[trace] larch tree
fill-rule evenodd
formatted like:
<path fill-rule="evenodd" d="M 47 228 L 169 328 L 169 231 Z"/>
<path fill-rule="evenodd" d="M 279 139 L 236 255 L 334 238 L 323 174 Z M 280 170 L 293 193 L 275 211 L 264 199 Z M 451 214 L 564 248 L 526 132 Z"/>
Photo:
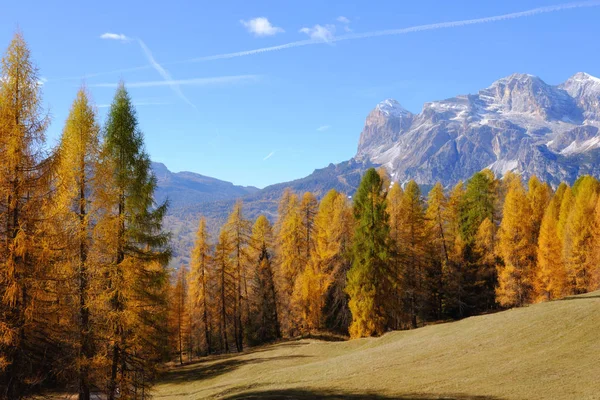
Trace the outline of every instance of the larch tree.
<path fill-rule="evenodd" d="M 119 391 L 121 395 L 130 395 L 139 388 L 147 386 L 156 371 L 156 363 L 163 355 L 161 349 L 151 346 L 152 341 L 144 342 L 145 336 L 168 337 L 163 331 L 168 302 L 164 288 L 169 286 L 166 265 L 170 258 L 169 235 L 162 231 L 162 221 L 167 209 L 167 203 L 156 205 L 153 197 L 156 186 L 156 178 L 152 172 L 150 159 L 144 148 L 143 134 L 139 129 L 136 113 L 126 88 L 121 82 L 117 90 L 107 118 L 97 180 L 100 186 L 98 202 L 106 216 L 97 225 L 97 235 L 104 248 L 106 256 L 103 274 L 106 280 L 106 300 L 110 327 L 106 333 L 110 340 L 110 368 L 107 391 L 109 400 L 113 400 Z"/>
<path fill-rule="evenodd" d="M 190 276 L 188 282 L 191 308 L 190 312 L 192 331 L 192 348 L 196 354 L 210 354 L 212 349 L 211 339 L 213 335 L 213 328 L 212 321 L 210 317 L 210 292 L 209 288 L 210 274 L 212 259 L 210 240 L 207 228 L 206 220 L 203 216 L 200 220 L 196 236 L 194 247 L 191 254 L 190 267 Z"/>
<path fill-rule="evenodd" d="M 181 265 L 176 273 L 175 284 L 172 290 L 170 310 L 172 314 L 171 321 L 171 332 L 173 336 L 173 342 L 181 366 L 183 363 L 184 355 L 189 343 L 189 325 L 188 292 L 188 275 L 186 265 Z"/>
<path fill-rule="evenodd" d="M 325 320 L 325 328 L 342 334 L 347 334 L 351 319 L 351 315 L 348 304 L 348 296 L 344 290 L 346 285 L 347 275 L 352 263 L 351 257 L 354 226 L 354 219 L 352 213 L 352 207 L 346 196 L 338 192 L 333 201 L 331 219 L 332 230 L 326 230 L 322 229 L 323 222 L 328 219 L 329 212 L 319 213 L 316 218 L 317 230 L 322 233 L 317 236 L 324 238 L 318 246 L 323 246 L 330 249 L 335 248 L 335 254 L 330 253 L 328 272 L 329 278 L 329 284 L 326 296 L 323 313 Z"/>
<path fill-rule="evenodd" d="M 531 210 L 525 190 L 520 179 L 514 179 L 510 184 L 503 208 L 503 217 L 498 235 L 498 252 L 504 262 L 498 265 L 498 285 L 496 291 L 497 302 L 501 305 L 506 307 L 522 305 L 529 301 L 532 287 L 532 278 L 535 256 L 536 244 L 533 240 Z"/>
<path fill-rule="evenodd" d="M 565 294 L 565 290 L 567 286 L 567 277 L 562 255 L 562 244 L 558 229 L 558 223 L 562 198 L 561 193 L 557 190 L 546 210 L 542 220 L 539 234 L 537 252 L 537 262 L 534 280 L 534 301 L 538 302 L 551 300 L 560 298 Z"/>
<path fill-rule="evenodd" d="M 235 302 L 233 303 L 234 321 L 234 337 L 237 351 L 241 352 L 243 350 L 244 328 L 246 324 L 249 313 L 247 273 L 249 261 L 248 250 L 251 232 L 251 223 L 244 218 L 242 211 L 242 201 L 237 201 L 229 217 L 227 222 L 224 227 L 227 232 L 231 242 L 232 247 L 231 260 L 234 270 L 235 280 Z"/>
<path fill-rule="evenodd" d="M 74 345 L 77 352 L 75 367 L 80 400 L 90 399 L 90 387 L 95 384 L 90 365 L 95 355 L 94 331 L 90 314 L 94 304 L 91 283 L 98 278 L 98 266 L 88 256 L 93 249 L 93 224 L 100 216 L 91 208 L 95 185 L 94 179 L 98 161 L 99 151 L 100 130 L 95 110 L 85 89 L 81 87 L 72 106 L 63 131 L 55 163 L 56 167 L 56 195 L 54 199 L 55 212 L 60 230 L 64 237 L 60 260 L 60 269 L 66 278 L 69 299 L 65 302 L 76 304 L 72 311 L 75 322 Z M 70 330 L 69 326 L 64 326 L 63 330 Z M 70 320 L 67 325 L 72 326 Z"/>
<path fill-rule="evenodd" d="M 386 209 L 385 190 L 382 186 L 383 180 L 374 168 L 367 170 L 354 197 L 354 213 L 356 224 L 353 242 L 353 263 L 348 273 L 346 291 L 349 296 L 349 305 L 352 315 L 352 322 L 349 329 L 351 337 L 362 337 L 382 334 L 388 324 L 388 310 L 387 305 L 391 291 L 395 283 L 395 278 L 388 265 L 390 254 L 388 215 Z"/>
<path fill-rule="evenodd" d="M 277 290 L 275 282 L 273 259 L 273 236 L 272 227 L 266 216 L 260 215 L 252 228 L 251 242 L 252 246 L 250 256 L 251 262 L 255 267 L 251 269 L 250 282 L 250 310 L 248 336 L 251 344 L 265 343 L 282 337 L 277 306 Z"/>
<path fill-rule="evenodd" d="M 461 213 L 465 189 L 463 182 L 460 182 L 454 186 L 448 195 L 448 199 L 444 215 L 444 219 L 447 225 L 446 236 L 449 262 L 444 271 L 443 279 L 444 283 L 445 293 L 444 314 L 451 316 L 458 317 L 462 316 L 466 314 L 464 271 L 465 267 L 464 255 L 465 245 L 461 232 Z"/>
<path fill-rule="evenodd" d="M 548 183 L 543 183 L 534 175 L 529 179 L 527 196 L 530 206 L 532 214 L 531 213 L 532 225 L 532 232 L 534 236 L 534 241 L 537 241 L 543 217 L 546 209 L 552 198 L 552 189 Z"/>
<path fill-rule="evenodd" d="M 424 204 L 419 186 L 416 182 L 411 180 L 405 188 L 401 203 L 402 217 L 402 227 L 400 235 L 405 254 L 403 261 L 404 266 L 403 269 L 402 290 L 404 297 L 404 304 L 410 323 L 411 327 L 416 328 L 418 323 L 418 318 L 423 308 L 425 289 L 425 247 L 426 243 L 425 214 Z"/>
<path fill-rule="evenodd" d="M 307 246 L 305 242 L 306 234 L 302 221 L 302 217 L 300 211 L 300 202 L 295 194 L 288 193 L 287 196 L 282 197 L 279 209 L 279 219 L 277 223 L 277 232 L 276 237 L 277 249 L 278 277 L 280 313 L 282 330 L 285 335 L 292 335 L 296 333 L 297 329 L 296 323 L 298 318 L 293 311 L 296 308 L 292 301 L 295 284 L 297 278 L 306 264 L 306 258 L 305 258 Z"/>
<path fill-rule="evenodd" d="M 235 319 L 235 315 L 232 311 L 237 295 L 237 289 L 235 275 L 230 257 L 233 247 L 232 241 L 227 230 L 221 228 L 218 241 L 215 248 L 214 259 L 214 276 L 216 281 L 215 300 L 215 314 L 218 321 L 218 326 L 220 350 L 225 352 L 229 352 L 229 342 L 231 325 L 231 319 Z"/>
<path fill-rule="evenodd" d="M 48 317 L 47 308 L 41 307 L 47 298 L 44 294 L 46 284 L 41 277 L 48 271 L 43 271 L 47 264 L 40 261 L 40 251 L 43 247 L 39 233 L 42 209 L 49 189 L 48 184 L 49 171 L 45 162 L 43 148 L 49 119 L 43 112 L 41 102 L 41 89 L 37 68 L 31 59 L 30 51 L 21 33 L 17 31 L 2 59 L 0 69 L 0 277 L 0 396 L 16 399 L 24 395 L 35 382 L 43 381 L 42 374 L 48 363 L 43 350 L 36 352 L 42 344 L 35 342 L 34 336 L 45 337 L 39 330 L 45 323 L 44 319 Z"/>
<path fill-rule="evenodd" d="M 579 178 L 573 186 L 573 193 L 574 197 L 572 206 L 566 228 L 566 235 L 569 239 L 570 243 L 565 254 L 568 277 L 571 288 L 571 292 L 577 294 L 586 292 L 592 289 L 591 279 L 592 272 L 595 268 L 593 253 L 591 250 L 593 245 L 593 216 L 600 191 L 600 183 L 593 177 L 587 175 Z"/>
<path fill-rule="evenodd" d="M 592 275 L 590 281 L 592 290 L 600 288 L 600 195 L 598 197 L 597 203 L 594 212 L 593 220 L 592 239 L 592 256 L 595 261 L 595 268 L 591 272 Z"/>
<path fill-rule="evenodd" d="M 387 213 L 389 217 L 390 257 L 390 265 L 396 278 L 396 282 L 393 289 L 395 293 L 391 294 L 391 303 L 389 308 L 390 318 L 389 322 L 394 329 L 400 329 L 404 321 L 402 283 L 405 269 L 403 261 L 406 254 L 402 233 L 403 233 L 405 216 L 402 208 L 403 190 L 399 183 L 393 183 L 386 197 Z"/>
<path fill-rule="evenodd" d="M 497 227 L 488 217 L 479 226 L 475 239 L 473 251 L 477 254 L 478 260 L 477 268 L 474 274 L 475 278 L 474 283 L 478 293 L 484 294 L 477 297 L 476 304 L 480 310 L 489 310 L 495 307 L 495 300 L 493 294 L 497 284 L 497 274 L 496 265 L 498 264 L 497 255 Z"/>
<path fill-rule="evenodd" d="M 336 201 L 340 195 L 337 191 L 332 190 L 322 199 L 315 217 L 313 208 L 316 201 L 311 195 L 305 203 L 310 206 L 303 209 L 303 214 L 312 214 L 311 218 L 306 218 L 306 227 L 311 226 L 312 233 L 306 239 L 314 243 L 306 266 L 297 279 L 295 291 L 295 302 L 300 308 L 302 324 L 307 331 L 323 329 L 325 322 L 324 313 L 327 293 L 333 282 L 336 259 L 341 255 L 341 240 L 339 227 L 335 223 L 341 221 L 335 221 L 337 209 Z"/>
<path fill-rule="evenodd" d="M 445 297 L 444 277 L 450 263 L 450 258 L 447 239 L 448 233 L 448 223 L 446 219 L 447 211 L 447 199 L 444 193 L 443 186 L 438 182 L 429 193 L 427 203 L 427 208 L 425 216 L 426 226 L 425 236 L 429 240 L 426 244 L 427 254 L 426 283 L 427 296 L 426 297 L 426 307 L 432 318 L 441 319 L 446 295 Z"/>
<path fill-rule="evenodd" d="M 315 217 L 317 213 L 319 205 L 317 200 L 313 193 L 309 192 L 305 192 L 302 197 L 300 204 L 300 209 L 301 221 L 304 233 L 305 256 L 305 260 L 308 261 L 314 248 Z"/>

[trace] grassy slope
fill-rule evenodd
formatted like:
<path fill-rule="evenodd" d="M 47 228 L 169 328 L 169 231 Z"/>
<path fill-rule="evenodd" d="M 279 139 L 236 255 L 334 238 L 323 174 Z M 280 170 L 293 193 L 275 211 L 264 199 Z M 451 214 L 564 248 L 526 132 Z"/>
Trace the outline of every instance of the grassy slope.
<path fill-rule="evenodd" d="M 381 337 L 339 342 L 324 342 L 313 340 L 300 340 L 262 347 L 241 355 L 217 357 L 174 369 L 168 373 L 156 388 L 156 399 L 258 398 L 400 399 L 600 399 L 600 291 L 590 294 L 445 324 L 434 325 L 410 331 L 392 332 Z"/>

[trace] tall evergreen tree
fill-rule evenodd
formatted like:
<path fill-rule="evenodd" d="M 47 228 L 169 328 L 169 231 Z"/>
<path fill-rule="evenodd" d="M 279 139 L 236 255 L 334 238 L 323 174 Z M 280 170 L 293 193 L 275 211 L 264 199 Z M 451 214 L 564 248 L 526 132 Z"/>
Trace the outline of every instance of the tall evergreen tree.
<path fill-rule="evenodd" d="M 353 264 L 348 273 L 346 290 L 349 296 L 349 307 L 352 313 L 352 323 L 350 327 L 350 336 L 355 337 L 360 337 L 383 334 L 388 322 L 388 317 L 387 305 L 395 283 L 395 277 L 388 264 L 390 253 L 388 215 L 386 211 L 385 190 L 382 186 L 383 181 L 375 169 L 371 168 L 365 174 L 355 195 L 354 204 L 354 214 L 356 221 L 356 227 L 353 242 Z"/>
<path fill-rule="evenodd" d="M 505 179 L 504 184 L 500 185 L 490 170 L 484 170 L 473 175 L 467 183 L 465 192 L 460 205 L 460 225 L 462 246 L 461 285 L 461 304 L 458 317 L 475 314 L 481 311 L 480 305 L 494 304 L 494 288 L 496 281 L 496 274 L 485 273 L 488 269 L 486 264 L 482 262 L 480 253 L 476 252 L 476 241 L 480 226 L 487 218 L 494 226 L 499 220 L 499 213 L 496 208 L 499 202 L 498 198 L 503 196 L 502 189 L 512 179 L 509 173 Z M 482 281 L 483 276 L 486 280 Z"/>
<path fill-rule="evenodd" d="M 151 162 L 144 148 L 143 134 L 139 129 L 136 113 L 126 88 L 121 82 L 117 90 L 107 118 L 101 156 L 102 196 L 98 199 L 106 213 L 111 217 L 108 222 L 99 227 L 98 233 L 106 247 L 106 253 L 109 257 L 106 261 L 105 271 L 107 290 L 107 301 L 111 326 L 109 334 L 112 343 L 110 351 L 111 365 L 107 391 L 109 400 L 115 399 L 118 387 L 121 395 L 129 395 L 140 386 L 148 383 L 156 370 L 156 362 L 163 354 L 159 349 L 141 345 L 133 340 L 142 340 L 136 332 L 148 331 L 157 336 L 166 336 L 160 330 L 163 325 L 164 313 L 158 313 L 154 305 L 165 304 L 167 300 L 161 296 L 167 293 L 160 289 L 168 284 L 166 265 L 171 255 L 168 247 L 169 235 L 162 231 L 162 221 L 167 209 L 167 203 L 155 205 L 153 197 L 156 186 L 156 179 L 151 170 Z M 143 383 L 136 378 L 140 375 L 133 371 L 142 371 Z"/>

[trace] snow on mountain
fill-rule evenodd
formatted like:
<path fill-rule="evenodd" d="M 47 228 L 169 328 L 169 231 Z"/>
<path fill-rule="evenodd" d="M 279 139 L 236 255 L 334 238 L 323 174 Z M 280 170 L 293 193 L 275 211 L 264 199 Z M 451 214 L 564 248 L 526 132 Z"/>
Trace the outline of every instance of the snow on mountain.
<path fill-rule="evenodd" d="M 390 99 L 378 104 L 367 118 L 359 143 L 356 159 L 384 165 L 398 182 L 413 179 L 420 183 L 430 184 L 440 181 L 445 184 L 452 184 L 484 168 L 489 168 L 501 176 L 511 170 L 527 176 L 535 174 L 554 183 L 564 180 L 571 181 L 583 173 L 600 174 L 600 166 L 596 161 L 600 156 L 600 108 L 600 79 L 585 73 L 577 73 L 560 85 L 549 85 L 538 77 L 527 74 L 516 74 L 500 79 L 476 94 L 459 96 L 444 100 L 425 103 L 421 112 L 415 115 L 402 108 L 398 102 Z"/>

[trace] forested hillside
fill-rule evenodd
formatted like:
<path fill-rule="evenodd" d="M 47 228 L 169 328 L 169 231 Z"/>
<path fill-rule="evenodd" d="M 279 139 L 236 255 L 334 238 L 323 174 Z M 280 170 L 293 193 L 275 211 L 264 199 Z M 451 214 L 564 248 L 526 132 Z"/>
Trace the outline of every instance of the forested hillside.
<path fill-rule="evenodd" d="M 252 346 L 309 335 L 338 340 L 381 336 L 390 331 L 415 329 L 422 326 L 590 292 L 600 287 L 600 182 L 591 175 L 580 176 L 571 185 L 563 181 L 553 190 L 549 183 L 507 171 L 501 178 L 485 168 L 447 190 L 440 182 L 425 192 L 413 179 L 400 186 L 382 169 L 369 168 L 369 163 L 343 163 L 315 172 L 324 179 L 296 181 L 290 190 L 280 185 L 264 191 L 248 213 L 243 201 L 218 203 L 222 217 L 215 219 L 185 217 L 196 234 L 189 256 L 176 270 L 169 268 L 174 240 L 183 233 L 166 230 L 168 202 L 157 202 L 157 178 L 145 149 L 143 132 L 125 82 L 119 83 L 105 120 L 99 122 L 95 104 L 85 85 L 76 92 L 57 147 L 49 147 L 44 137 L 51 118 L 44 109 L 39 74 L 22 34 L 17 32 L 1 60 L 0 78 L 0 398 L 15 399 L 60 393 L 86 400 L 94 395 L 109 399 L 145 399 L 167 365 L 182 364 L 210 355 L 241 352 Z M 236 191 L 255 191 L 194 175 L 200 189 L 204 181 Z M 334 189 L 322 184 L 334 180 Z"/>

